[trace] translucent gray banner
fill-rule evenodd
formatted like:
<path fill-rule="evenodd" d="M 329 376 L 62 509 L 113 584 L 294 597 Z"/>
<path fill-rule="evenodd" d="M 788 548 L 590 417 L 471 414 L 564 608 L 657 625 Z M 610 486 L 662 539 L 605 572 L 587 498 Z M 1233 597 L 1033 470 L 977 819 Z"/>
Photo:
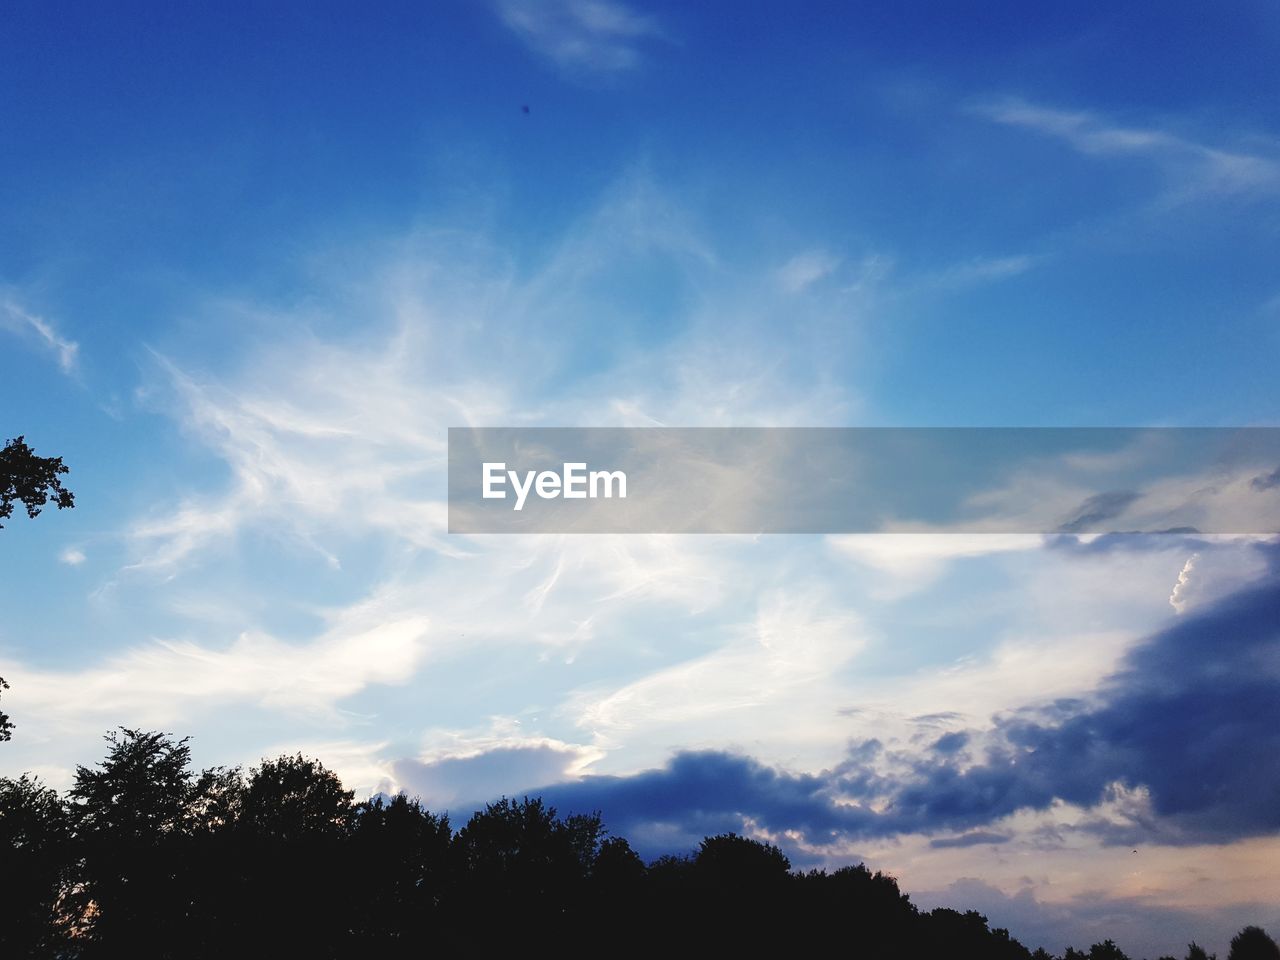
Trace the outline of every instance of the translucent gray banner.
<path fill-rule="evenodd" d="M 1230 428 L 450 428 L 448 525 L 451 533 L 811 533 L 936 532 L 1040 533 L 1193 532 L 1208 534 L 1274 534 L 1280 532 L 1280 427 Z"/>

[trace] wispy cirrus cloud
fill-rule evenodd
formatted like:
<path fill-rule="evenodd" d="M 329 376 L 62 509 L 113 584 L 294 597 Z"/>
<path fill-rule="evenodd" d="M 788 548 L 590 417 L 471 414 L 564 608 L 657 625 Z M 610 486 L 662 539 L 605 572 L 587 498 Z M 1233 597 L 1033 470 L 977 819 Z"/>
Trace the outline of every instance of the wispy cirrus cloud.
<path fill-rule="evenodd" d="M 159 375 L 148 396 L 228 468 L 229 482 L 220 493 L 194 495 L 131 524 L 134 568 L 170 573 L 195 554 L 253 527 L 314 546 L 335 529 L 387 533 L 416 547 L 454 555 L 463 546 L 445 535 L 445 428 L 455 425 L 565 423 L 718 425 L 834 422 L 851 408 L 851 393 L 822 368 L 839 353 L 813 353 L 794 369 L 782 361 L 781 341 L 801 337 L 828 344 L 857 334 L 839 311 L 860 306 L 856 297 L 830 290 L 803 307 L 799 333 L 778 330 L 770 306 L 786 297 L 769 278 L 743 278 L 723 270 L 712 247 L 669 196 L 642 177 L 627 177 L 562 237 L 545 262 L 524 276 L 513 275 L 508 261 L 481 239 L 459 254 L 456 236 L 419 238 L 403 257 L 348 281 L 369 296 L 338 303 L 367 320 L 367 331 L 339 342 L 315 338 L 298 318 L 272 318 L 288 335 L 259 351 L 244 374 L 216 376 L 155 353 Z M 611 329 L 601 336 L 602 291 L 641 283 L 660 300 L 679 304 L 660 318 L 669 328 L 648 347 L 637 346 L 655 319 L 640 296 L 631 315 L 610 305 Z M 740 317 L 739 337 L 727 344 L 715 325 L 729 311 Z M 594 353 L 576 354 L 555 346 L 580 331 Z"/>
<path fill-rule="evenodd" d="M 1060 139 L 1081 154 L 1104 157 L 1133 157 L 1159 166 L 1172 181 L 1175 200 L 1217 195 L 1272 195 L 1280 192 L 1280 147 L 1267 143 L 1265 151 L 1222 147 L 1157 126 L 1125 126 L 1102 114 L 1087 110 L 1066 110 L 1039 105 L 1015 97 L 971 103 L 967 111 L 986 120 Z"/>
<path fill-rule="evenodd" d="M 564 69 L 597 73 L 612 73 L 634 69 L 641 61 L 641 46 L 644 42 L 663 38 L 663 32 L 655 20 L 613 0 L 498 0 L 496 7 L 502 22 L 533 50 Z"/>
<path fill-rule="evenodd" d="M 777 278 L 780 285 L 789 292 L 798 293 L 831 274 L 840 264 L 840 259 L 827 251 L 818 249 L 803 252 L 795 255 L 777 270 Z"/>
<path fill-rule="evenodd" d="M 79 349 L 78 343 L 62 335 L 51 321 L 26 310 L 11 298 L 0 297 L 0 329 L 32 341 L 40 348 L 54 356 L 62 373 L 71 374 L 76 371 Z"/>
<path fill-rule="evenodd" d="M 1016 254 L 1005 256 L 980 257 L 956 264 L 928 277 L 930 283 L 940 289 L 946 289 L 998 281 L 1021 275 L 1035 268 L 1044 258 L 1029 254 Z"/>

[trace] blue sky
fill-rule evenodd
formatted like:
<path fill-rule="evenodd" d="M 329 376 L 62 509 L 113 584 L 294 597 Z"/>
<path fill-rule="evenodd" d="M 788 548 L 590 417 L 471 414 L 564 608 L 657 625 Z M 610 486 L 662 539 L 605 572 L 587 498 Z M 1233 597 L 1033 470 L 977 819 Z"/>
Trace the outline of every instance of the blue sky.
<path fill-rule="evenodd" d="M 198 763 L 247 763 L 280 750 L 316 752 L 362 792 L 402 787 L 458 811 L 503 793 L 544 788 L 563 805 L 596 804 L 651 854 L 729 826 L 779 841 L 803 864 L 866 861 L 895 874 L 922 902 L 977 906 L 1018 935 L 1053 948 L 1110 935 L 1135 952 L 1178 952 L 1191 936 L 1220 946 L 1243 921 L 1280 926 L 1280 826 L 1250 803 L 1178 787 L 1204 769 L 1237 792 L 1274 797 L 1280 780 L 1262 710 L 1273 689 L 1275 549 L 1260 541 L 1173 537 L 1078 543 L 1014 537 L 451 537 L 444 532 L 444 440 L 449 425 L 1271 425 L 1280 419 L 1274 372 L 1280 340 L 1280 11 L 1272 4 L 816 4 L 626 4 L 612 0 L 414 4 L 127 4 L 91 9 L 11 1 L 0 20 L 0 427 L 71 464 L 78 507 L 0 532 L 0 670 L 18 732 L 0 755 L 0 773 L 32 769 L 62 787 L 115 723 L 192 733 Z M 1220 652 L 1213 676 L 1232 678 L 1226 712 L 1197 699 L 1200 644 Z M 1205 718 L 1197 764 L 1155 733 L 1189 711 Z M 1007 768 L 1020 749 L 1079 772 L 1029 785 Z M 1074 755 L 1088 730 L 1094 763 Z"/>

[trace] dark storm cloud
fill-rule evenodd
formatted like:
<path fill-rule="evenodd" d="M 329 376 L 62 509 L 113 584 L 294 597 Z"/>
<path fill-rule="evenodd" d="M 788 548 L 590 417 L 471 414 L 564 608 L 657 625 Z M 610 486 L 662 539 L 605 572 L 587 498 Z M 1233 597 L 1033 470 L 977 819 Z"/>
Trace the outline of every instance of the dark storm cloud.
<path fill-rule="evenodd" d="M 665 767 L 626 777 L 591 777 L 538 791 L 564 810 L 600 810 L 614 830 L 627 834 L 661 826 L 670 837 L 692 837 L 742 827 L 747 819 L 772 832 L 799 831 L 810 844 L 896 834 L 964 831 L 992 843 L 983 828 L 1018 809 L 1046 809 L 1056 798 L 1091 808 L 1108 797 L 1113 783 L 1147 787 L 1160 838 L 1164 842 L 1222 841 L 1275 832 L 1280 824 L 1280 581 L 1275 577 L 1174 624 L 1134 650 L 1089 701 L 1064 700 L 998 720 L 976 765 L 961 766 L 957 753 L 978 739 L 962 733 L 946 733 L 925 755 L 887 754 L 876 740 L 858 744 L 841 765 L 818 774 L 790 774 L 728 752 L 679 753 Z M 1134 842 L 1141 823 L 1110 837 L 1111 825 L 1098 821 L 1096 832 L 1109 842 Z M 941 845 L 955 845 L 964 838 L 943 838 Z"/>
<path fill-rule="evenodd" d="M 1154 812 L 1179 827 L 1187 839 L 1228 839 L 1280 829 L 1280 642 L 1280 583 L 1274 580 L 1227 598 L 1208 610 L 1175 624 L 1135 650 L 1099 693 L 1099 704 L 1053 721 L 1021 715 L 998 723 L 996 745 L 989 749 L 984 762 L 963 771 L 947 763 L 922 764 L 894 796 L 891 811 L 901 822 L 956 828 L 975 826 L 1022 808 L 1042 809 L 1056 798 L 1088 806 L 1096 804 L 1113 781 L 1149 788 Z"/>
<path fill-rule="evenodd" d="M 433 805 L 461 811 L 502 793 L 540 795 L 563 812 L 601 811 L 610 829 L 629 837 L 648 855 L 686 849 L 705 835 L 756 825 L 774 834 L 796 831 L 811 845 L 906 834 L 940 835 L 933 843 L 941 848 L 1000 841 L 991 824 L 1021 809 L 1044 809 L 1059 799 L 1090 808 L 1125 797 L 1114 786 L 1146 788 L 1150 808 L 1130 802 L 1120 823 L 1100 812 L 1073 827 L 1111 843 L 1226 841 L 1280 830 L 1280 544 L 1257 544 L 1272 570 L 1269 579 L 1183 617 L 1133 650 L 1117 671 L 1086 699 L 1061 699 L 998 717 L 989 731 L 950 730 L 929 738 L 927 749 L 889 750 L 876 739 L 851 744 L 840 764 L 818 773 L 790 773 L 730 751 L 679 752 L 662 767 L 627 776 L 593 776 L 567 781 L 579 755 L 574 749 L 541 745 L 499 748 L 476 756 L 397 764 L 399 781 Z M 1142 548 L 1143 538 L 1115 538 L 1108 549 Z M 954 714 L 917 718 L 923 727 L 956 721 Z"/>
<path fill-rule="evenodd" d="M 957 753 L 967 745 L 970 739 L 969 734 L 961 731 L 945 734 L 937 739 L 932 745 L 932 749 L 939 753 L 950 755 Z"/>
<path fill-rule="evenodd" d="M 590 777 L 576 783 L 554 786 L 538 791 L 547 800 L 563 811 L 601 810 L 610 829 L 628 836 L 653 823 L 666 824 L 694 837 L 740 829 L 746 817 L 768 830 L 799 830 L 816 842 L 830 842 L 842 836 L 874 832 L 875 813 L 856 805 L 836 805 L 830 795 L 839 778 L 831 774 L 793 774 L 773 769 L 744 756 L 716 751 L 677 753 L 665 767 L 626 777 Z"/>

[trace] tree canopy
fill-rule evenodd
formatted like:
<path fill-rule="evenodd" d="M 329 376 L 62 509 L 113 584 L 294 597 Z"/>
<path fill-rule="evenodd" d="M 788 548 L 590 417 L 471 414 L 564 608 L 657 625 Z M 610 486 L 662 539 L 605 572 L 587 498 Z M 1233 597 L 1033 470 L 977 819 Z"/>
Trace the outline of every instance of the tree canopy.
<path fill-rule="evenodd" d="M 61 457 L 39 457 L 25 441 L 24 435 L 8 441 L 0 453 L 0 522 L 12 516 L 15 502 L 23 502 L 29 519 L 37 517 L 50 500 L 60 509 L 74 507 L 74 495 L 62 485 L 61 476 L 70 472 Z"/>

